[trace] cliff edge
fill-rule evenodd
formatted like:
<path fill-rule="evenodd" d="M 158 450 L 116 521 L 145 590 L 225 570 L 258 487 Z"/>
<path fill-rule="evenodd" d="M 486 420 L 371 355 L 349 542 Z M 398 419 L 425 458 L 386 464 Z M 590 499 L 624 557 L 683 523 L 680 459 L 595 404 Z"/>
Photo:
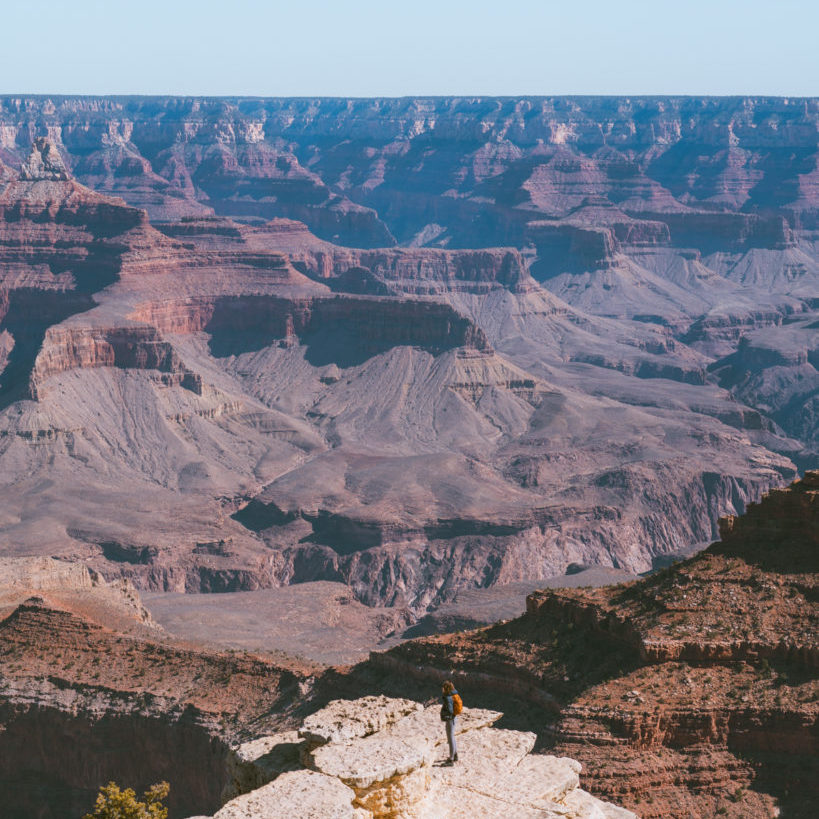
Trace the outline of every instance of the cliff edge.
<path fill-rule="evenodd" d="M 813 817 L 819 769 L 819 611 L 817 607 L 817 547 L 819 543 L 819 472 L 810 472 L 786 489 L 772 491 L 743 515 L 722 520 L 723 539 L 697 555 L 639 581 L 603 588 L 543 590 L 529 596 L 523 617 L 482 630 L 411 641 L 370 659 L 369 672 L 421 679 L 451 676 L 461 689 L 485 701 L 512 696 L 542 718 L 541 746 L 591 765 L 588 785 L 591 791 L 654 818 L 721 815 L 731 817 Z"/>
<path fill-rule="evenodd" d="M 530 819 L 636 819 L 635 814 L 595 798 L 579 787 L 580 764 L 571 759 L 530 753 L 535 744 L 536 734 L 494 728 L 502 713 L 480 709 L 465 709 L 458 722 L 459 763 L 449 767 L 443 764 L 446 744 L 437 706 L 426 707 L 412 700 L 370 696 L 353 701 L 338 699 L 305 719 L 299 731 L 261 737 L 238 748 L 237 786 L 256 777 L 271 781 L 226 803 L 211 819 L 288 819 L 294 817 L 369 819 L 492 819 L 506 815 Z"/>

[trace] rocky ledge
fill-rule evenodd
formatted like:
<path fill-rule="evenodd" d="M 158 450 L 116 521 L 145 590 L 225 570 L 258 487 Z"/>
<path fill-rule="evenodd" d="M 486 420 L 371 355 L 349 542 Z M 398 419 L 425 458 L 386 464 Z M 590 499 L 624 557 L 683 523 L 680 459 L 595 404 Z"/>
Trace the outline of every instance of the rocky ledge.
<path fill-rule="evenodd" d="M 638 811 L 644 819 L 685 819 L 717 815 L 732 819 L 814 818 L 816 811 L 819 738 L 819 611 L 817 607 L 817 547 L 819 543 L 819 471 L 809 471 L 787 489 L 772 491 L 740 517 L 721 520 L 722 540 L 690 558 L 637 581 L 611 587 L 541 590 L 528 596 L 525 616 L 484 629 L 410 641 L 383 653 L 372 653 L 369 664 L 385 692 L 387 673 L 403 679 L 452 678 L 470 701 L 514 696 L 527 702 L 519 726 L 537 726 L 544 749 L 588 763 L 586 786 L 596 794 Z M 504 704 L 508 720 L 516 714 L 516 706 Z"/>
<path fill-rule="evenodd" d="M 297 816 L 304 817 L 372 819 L 378 817 L 401 819 L 510 816 L 549 819 L 636 819 L 635 814 L 596 798 L 579 788 L 580 764 L 572 759 L 531 753 L 536 734 L 492 727 L 503 715 L 495 710 L 465 709 L 457 724 L 460 761 L 453 766 L 445 766 L 446 744 L 437 706 L 426 707 L 412 700 L 369 696 L 356 700 L 335 700 L 305 720 L 300 730 L 260 738 L 237 748 L 234 785 L 237 790 L 258 786 L 226 803 L 212 819 L 271 819 Z"/>

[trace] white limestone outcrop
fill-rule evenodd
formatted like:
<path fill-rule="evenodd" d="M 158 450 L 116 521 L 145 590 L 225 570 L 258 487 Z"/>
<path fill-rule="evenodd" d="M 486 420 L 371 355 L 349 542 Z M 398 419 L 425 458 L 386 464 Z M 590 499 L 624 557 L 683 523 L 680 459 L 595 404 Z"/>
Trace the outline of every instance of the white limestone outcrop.
<path fill-rule="evenodd" d="M 637 819 L 632 812 L 600 800 L 579 788 L 581 765 L 572 759 L 531 753 L 535 742 L 535 734 L 492 727 L 503 714 L 480 709 L 465 709 L 458 723 L 459 763 L 446 766 L 447 746 L 437 706 L 427 707 L 413 701 L 369 696 L 355 701 L 335 701 L 306 719 L 300 731 L 261 737 L 235 750 L 233 790 L 253 789 L 228 801 L 211 819 L 287 819 L 315 817 L 370 819 L 489 819 L 508 816 L 528 819 Z"/>
<path fill-rule="evenodd" d="M 419 703 L 410 700 L 390 698 L 383 696 L 367 696 L 354 701 L 344 700 L 335 700 L 319 711 L 305 719 L 298 734 L 310 744 L 342 743 L 373 734 L 393 724 L 406 715 L 422 710 L 423 706 Z"/>
<path fill-rule="evenodd" d="M 232 800 L 214 815 L 214 819 L 260 819 L 264 817 L 301 817 L 308 819 L 369 819 L 369 815 L 357 810 L 353 804 L 355 793 L 336 778 L 312 771 L 302 770 L 282 774 L 267 785 Z"/>

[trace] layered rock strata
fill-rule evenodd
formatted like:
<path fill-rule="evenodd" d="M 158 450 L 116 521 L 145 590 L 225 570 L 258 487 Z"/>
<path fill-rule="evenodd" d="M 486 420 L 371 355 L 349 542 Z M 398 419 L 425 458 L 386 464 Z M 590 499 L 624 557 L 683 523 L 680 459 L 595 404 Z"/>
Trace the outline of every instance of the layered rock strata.
<path fill-rule="evenodd" d="M 457 241 L 471 247 L 487 236 L 495 243 L 509 244 L 523 221 L 537 213 L 561 217 L 591 196 L 608 200 L 633 213 L 691 222 L 698 231 L 716 236 L 762 220 L 753 212 L 778 210 L 802 228 L 816 227 L 815 176 L 817 109 L 816 99 L 662 97 L 317 99 L 32 98 L 4 97 L 0 103 L 4 160 L 22 162 L 33 130 L 40 126 L 58 140 L 75 173 L 88 185 L 113 192 L 165 219 L 208 211 L 243 217 L 288 216 L 306 221 L 319 233 L 358 246 L 383 246 L 394 237 Z"/>
<path fill-rule="evenodd" d="M 580 765 L 570 759 L 534 754 L 535 733 L 494 728 L 501 712 L 467 707 L 458 723 L 460 763 L 454 768 L 440 767 L 446 747 L 438 706 L 380 695 L 326 703 L 321 670 L 286 659 L 226 653 L 178 643 L 144 616 L 127 586 L 109 586 L 80 566 L 39 559 L 4 563 L 0 599 L 0 796 L 9 819 L 38 815 L 48 819 L 67 819 L 90 809 L 96 790 L 111 779 L 140 790 L 161 778 L 171 782 L 170 808 L 177 817 L 208 812 L 223 819 L 283 816 L 397 817 L 492 816 L 511 811 L 520 816 L 628 819 L 634 814 L 598 800 L 579 788 Z"/>
<path fill-rule="evenodd" d="M 240 591 L 307 581 L 344 582 L 364 603 L 408 609 L 418 616 L 471 588 L 544 579 L 579 563 L 643 572 L 716 537 L 719 516 L 734 513 L 816 461 L 816 255 L 803 160 L 774 160 L 783 145 L 809 163 L 816 118 L 812 101 L 571 100 L 312 101 L 3 99 L 0 103 L 3 168 L 0 213 L 0 484 L 8 511 L 0 515 L 0 548 L 17 555 L 58 554 L 153 591 Z"/>
<path fill-rule="evenodd" d="M 686 817 L 690 815 L 722 815 L 738 817 L 809 816 L 813 813 L 817 767 L 817 683 L 819 618 L 816 605 L 819 472 L 809 472 L 786 490 L 774 490 L 742 516 L 723 520 L 723 540 L 691 559 L 666 569 L 645 580 L 604 589 L 547 590 L 530 594 L 524 617 L 464 636 L 448 636 L 407 643 L 386 653 L 371 655 L 371 666 L 384 672 L 421 679 L 452 677 L 463 692 L 523 699 L 545 716 L 545 744 L 553 753 L 568 754 L 594 766 L 588 785 L 593 792 L 632 807 L 646 817 Z"/>
<path fill-rule="evenodd" d="M 786 491 L 775 491 L 741 517 L 723 522 L 724 539 L 695 557 L 640 581 L 602 589 L 561 589 L 531 594 L 524 617 L 473 632 L 412 641 L 350 669 L 322 669 L 289 660 L 213 652 L 177 643 L 146 619 L 127 585 L 110 586 L 84 568 L 57 561 L 13 561 L 1 567 L 10 584 L 0 595 L 4 618 L 0 623 L 0 787 L 6 811 L 15 819 L 38 813 L 57 819 L 87 811 L 97 787 L 112 778 L 142 788 L 163 777 L 176 784 L 173 806 L 178 813 L 252 817 L 295 799 L 314 799 L 315 815 L 426 815 L 619 816 L 631 809 L 646 817 L 724 816 L 760 819 L 782 814 L 807 819 L 815 806 L 817 697 L 816 520 L 819 475 L 813 471 Z M 451 676 L 467 702 L 459 738 L 461 761 L 453 769 L 434 764 L 444 753 L 443 733 L 434 700 L 418 704 Z M 356 703 L 327 700 L 374 691 L 389 693 Z M 584 792 L 577 787 L 577 762 L 585 766 Z M 23 772 L 36 772 L 32 788 Z M 68 749 L 65 737 L 82 737 Z M 599 803 L 610 799 L 625 809 Z"/>
<path fill-rule="evenodd" d="M 21 819 L 35 815 L 50 819 L 70 819 L 90 810 L 99 787 L 114 779 L 142 790 L 163 779 L 174 783 L 168 805 L 176 816 L 218 809 L 235 791 L 242 767 L 231 746 L 246 723 L 265 724 L 269 733 L 285 720 L 309 669 L 287 660 L 281 665 L 259 658 L 218 653 L 176 643 L 149 619 L 128 587 L 108 586 L 81 567 L 41 561 L 16 561 L 2 567 L 4 582 L 15 581 L 0 592 L 0 789 L 4 818 Z M 17 604 L 20 595 L 36 593 Z"/>

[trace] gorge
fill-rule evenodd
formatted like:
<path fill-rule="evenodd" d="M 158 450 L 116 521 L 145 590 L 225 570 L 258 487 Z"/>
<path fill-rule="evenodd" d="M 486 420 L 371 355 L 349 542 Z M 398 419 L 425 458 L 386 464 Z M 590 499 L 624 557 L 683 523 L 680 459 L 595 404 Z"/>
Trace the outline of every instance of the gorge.
<path fill-rule="evenodd" d="M 638 573 L 714 539 L 719 516 L 733 512 L 816 463 L 817 339 L 817 107 L 814 99 L 604 98 L 285 100 L 165 98 L 3 97 L 0 101 L 0 405 L 0 451 L 6 512 L 0 522 L 0 542 L 9 554 L 63 556 L 154 591 L 250 590 L 309 580 L 343 581 L 367 604 L 408 606 L 420 614 L 464 589 L 552 577 L 571 564 L 611 566 Z M 203 554 L 197 543 L 231 544 Z"/>
<path fill-rule="evenodd" d="M 227 651 L 178 639 L 157 625 L 128 581 L 107 582 L 87 568 L 48 558 L 3 559 L 0 594 L 0 797 L 10 818 L 75 816 L 103 780 L 114 775 L 141 790 L 160 777 L 171 781 L 171 816 L 287 816 L 293 801 L 318 795 L 348 806 L 338 815 L 439 817 L 442 803 L 454 818 L 463 804 L 476 816 L 497 817 L 501 810 L 544 819 L 560 815 L 578 819 L 709 816 L 748 817 L 812 817 L 816 796 L 818 706 L 816 598 L 819 470 L 786 488 L 773 491 L 741 517 L 722 519 L 722 539 L 695 556 L 640 580 L 605 587 L 543 590 L 529 594 L 523 615 L 486 627 L 407 641 L 355 664 L 330 666 L 269 652 Z M 464 769 L 438 768 L 444 747 L 435 689 L 445 678 L 453 678 L 468 707 L 461 725 Z M 316 773 L 339 778 L 349 788 L 313 789 Z M 306 777 L 305 788 L 289 789 Z"/>
<path fill-rule="evenodd" d="M 614 806 L 603 816 L 809 816 L 816 772 L 816 473 L 819 457 L 819 103 L 815 98 L 715 97 L 412 97 L 393 99 L 19 96 L 0 95 L 0 800 L 17 816 L 74 817 L 87 807 L 102 778 L 125 778 L 138 789 L 168 777 L 172 819 L 208 814 L 294 770 L 247 767 L 235 748 L 295 729 L 333 699 L 383 695 L 427 703 L 440 679 L 452 673 L 476 709 L 504 711 L 496 729 L 535 736 L 517 761 L 554 753 L 583 763 L 582 786 Z M 605 809 L 577 794 L 575 765 L 559 764 L 570 808 L 591 819 Z M 408 775 L 446 789 L 424 761 Z M 72 744 L 85 750 L 60 772 L 53 762 Z M 105 758 L 106 744 L 140 750 Z"/>

